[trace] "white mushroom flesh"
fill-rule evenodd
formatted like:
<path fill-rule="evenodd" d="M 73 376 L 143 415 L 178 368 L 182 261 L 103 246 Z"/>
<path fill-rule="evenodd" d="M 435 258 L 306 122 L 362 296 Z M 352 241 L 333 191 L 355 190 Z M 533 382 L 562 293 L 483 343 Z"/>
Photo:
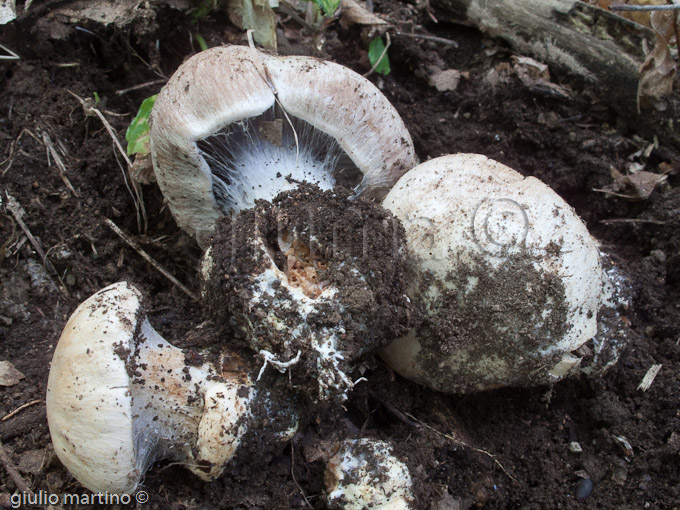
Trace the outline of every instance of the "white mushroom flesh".
<path fill-rule="evenodd" d="M 185 359 L 185 353 L 166 342 L 151 326 L 141 310 L 141 293 L 124 281 L 99 291 L 79 306 L 69 320 L 56 347 L 48 380 L 47 397 L 47 416 L 56 454 L 81 484 L 94 491 L 132 492 L 151 463 L 162 458 L 170 458 L 187 464 L 194 473 L 205 480 L 211 480 L 220 474 L 238 446 L 245 431 L 255 391 L 247 374 L 218 374 L 212 365 L 190 366 Z"/>
<path fill-rule="evenodd" d="M 341 443 L 337 452 L 328 460 L 325 476 L 328 503 L 330 507 L 346 510 L 363 510 L 369 508 L 373 510 L 408 510 L 413 508 L 412 480 L 407 466 L 393 455 L 391 446 L 386 442 L 366 438 L 353 440 L 347 440 Z"/>

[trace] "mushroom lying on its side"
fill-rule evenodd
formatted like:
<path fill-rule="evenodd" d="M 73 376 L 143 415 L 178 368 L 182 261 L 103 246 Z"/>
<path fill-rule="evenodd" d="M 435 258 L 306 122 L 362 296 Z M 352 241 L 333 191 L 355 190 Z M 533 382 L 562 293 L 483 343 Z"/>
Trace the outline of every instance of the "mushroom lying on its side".
<path fill-rule="evenodd" d="M 256 393 L 247 371 L 237 355 L 222 354 L 219 368 L 209 363 L 195 362 L 181 350 L 169 344 L 151 327 L 142 310 L 140 292 L 128 283 L 120 282 L 99 291 L 80 305 L 66 324 L 55 351 L 49 375 L 46 400 L 48 422 L 56 454 L 69 471 L 86 487 L 95 492 L 131 493 L 139 483 L 145 471 L 154 461 L 166 458 L 180 462 L 203 480 L 210 481 L 220 474 L 239 446 L 249 423 Z"/>
<path fill-rule="evenodd" d="M 352 185 L 365 196 L 382 198 L 402 174 L 415 165 L 416 161 L 410 136 L 397 112 L 377 88 L 367 80 L 343 66 L 309 57 L 278 57 L 240 45 L 204 50 L 186 61 L 174 74 L 158 96 L 150 118 L 150 146 L 157 181 L 179 226 L 203 242 L 218 217 L 253 206 L 256 199 L 268 200 L 304 181 L 329 190 L 343 174 L 358 174 Z"/>
<path fill-rule="evenodd" d="M 524 177 L 510 168 L 478 154 L 458 154 L 427 161 L 408 172 L 387 195 L 382 205 L 402 220 L 406 233 L 409 260 L 407 274 L 409 296 L 422 317 L 422 323 L 384 349 L 381 355 L 394 370 L 411 380 L 441 391 L 456 393 L 507 386 L 523 386 L 554 382 L 576 371 L 582 360 L 581 346 L 593 338 L 597 362 L 604 368 L 615 361 L 625 340 L 625 330 L 617 310 L 626 306 L 625 283 L 609 260 L 604 271 L 598 244 L 570 206 L 542 182 L 532 177 Z"/>

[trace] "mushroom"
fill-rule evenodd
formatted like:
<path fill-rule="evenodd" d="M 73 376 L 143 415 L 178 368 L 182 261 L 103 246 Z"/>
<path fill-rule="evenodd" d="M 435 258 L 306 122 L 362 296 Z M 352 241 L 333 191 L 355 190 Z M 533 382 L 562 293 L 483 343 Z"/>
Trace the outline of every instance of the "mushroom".
<path fill-rule="evenodd" d="M 345 510 L 362 510 L 368 508 L 375 510 L 408 510 L 413 508 L 414 499 L 412 491 L 412 480 L 407 466 L 393 455 L 391 446 L 386 442 L 368 438 L 345 440 L 337 446 L 337 451 L 328 461 L 324 477 L 326 486 L 328 505 L 332 508 L 341 508 Z"/>
<path fill-rule="evenodd" d="M 377 88 L 367 80 L 343 66 L 309 57 L 279 57 L 241 46 L 230 46 L 211 49 L 198 53 L 181 65 L 161 91 L 155 103 L 150 120 L 150 147 L 157 181 L 179 226 L 203 242 L 218 217 L 252 207 L 257 199 L 271 200 L 282 191 L 293 189 L 300 181 L 313 183 L 324 189 L 331 189 L 339 178 L 355 186 L 355 193 L 381 199 L 400 176 L 416 164 L 411 138 L 397 112 Z"/>
<path fill-rule="evenodd" d="M 627 304 L 624 279 L 610 262 L 605 272 L 597 243 L 572 208 L 545 184 L 532 177 L 525 177 L 504 165 L 477 154 L 457 154 L 437 158 L 417 166 L 401 178 L 382 203 L 400 219 L 405 227 L 408 248 L 407 291 L 422 322 L 380 352 L 384 360 L 397 372 L 407 378 L 440 391 L 458 393 L 508 386 L 523 386 L 554 382 L 576 371 L 583 355 L 579 348 L 598 335 L 596 350 L 601 352 L 604 345 L 616 344 L 616 349 L 607 349 L 606 364 L 614 362 L 625 339 L 619 309 Z"/>
<path fill-rule="evenodd" d="M 152 328 L 142 309 L 140 292 L 127 282 L 119 282 L 100 290 L 80 305 L 69 319 L 56 347 L 49 375 L 46 400 L 48 422 L 56 454 L 69 471 L 86 487 L 95 492 L 128 493 L 134 491 L 148 467 L 156 460 L 171 459 L 183 464 L 201 479 L 209 481 L 221 474 L 241 443 L 251 418 L 258 394 L 244 365 L 236 354 L 224 352 L 218 366 L 192 356 L 171 345 Z"/>
<path fill-rule="evenodd" d="M 295 385 L 314 401 L 344 401 L 359 379 L 352 375 L 362 356 L 379 348 L 395 337 L 406 333 L 410 308 L 403 278 L 405 254 L 403 230 L 394 216 L 374 202 L 362 199 L 349 200 L 349 194 L 338 191 L 322 191 L 312 185 L 301 185 L 298 189 L 284 193 L 271 202 L 258 201 L 255 208 L 243 211 L 237 216 L 219 218 L 202 266 L 204 300 L 213 323 L 233 326 L 232 334 L 260 356 L 263 363 L 260 376 L 269 365 L 281 372 L 288 371 Z"/>

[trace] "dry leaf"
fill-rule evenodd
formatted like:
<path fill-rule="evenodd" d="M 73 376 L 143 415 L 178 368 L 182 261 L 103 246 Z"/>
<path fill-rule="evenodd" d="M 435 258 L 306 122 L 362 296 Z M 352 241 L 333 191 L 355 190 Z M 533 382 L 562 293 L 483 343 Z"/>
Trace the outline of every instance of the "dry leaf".
<path fill-rule="evenodd" d="M 611 186 L 605 187 L 602 191 L 608 192 L 620 197 L 633 201 L 639 201 L 648 199 L 651 194 L 656 188 L 667 180 L 667 175 L 658 174 L 645 171 L 641 171 L 632 175 L 624 175 L 613 167 L 610 171 L 615 183 Z"/>
<path fill-rule="evenodd" d="M 39 473 L 45 458 L 45 449 L 39 449 L 37 450 L 32 450 L 24 452 L 21 456 L 17 466 L 20 471 L 24 473 L 33 474 Z"/>
<path fill-rule="evenodd" d="M 129 173 L 132 180 L 138 183 L 146 185 L 150 184 L 156 181 L 155 175 L 150 154 L 151 153 L 144 154 L 138 153 L 134 155 L 134 161 L 129 169 Z"/>
<path fill-rule="evenodd" d="M 12 386 L 18 384 L 20 380 L 25 377 L 22 373 L 15 369 L 15 368 L 10 362 L 6 361 L 0 361 L 0 386 Z"/>
<path fill-rule="evenodd" d="M 276 51 L 277 47 L 276 30 L 276 18 L 275 14 L 267 0 L 228 0 L 227 11 L 231 22 L 238 27 L 244 30 L 253 30 L 253 38 L 259 44 L 272 51 Z"/>
<path fill-rule="evenodd" d="M 355 0 L 342 0 L 341 5 L 341 20 L 344 27 L 348 27 L 355 24 L 362 25 L 384 25 L 388 24 L 385 20 L 370 12 Z"/>
<path fill-rule="evenodd" d="M 513 65 L 512 70 L 526 87 L 532 89 L 543 89 L 555 94 L 566 99 L 570 98 L 569 92 L 562 87 L 550 81 L 550 76 L 548 66 L 531 58 L 523 56 L 512 56 Z"/>
<path fill-rule="evenodd" d="M 442 70 L 436 67 L 433 67 L 429 69 L 434 72 L 428 76 L 429 84 L 434 87 L 439 91 L 451 91 L 456 90 L 462 74 L 458 71 L 453 69 Z"/>

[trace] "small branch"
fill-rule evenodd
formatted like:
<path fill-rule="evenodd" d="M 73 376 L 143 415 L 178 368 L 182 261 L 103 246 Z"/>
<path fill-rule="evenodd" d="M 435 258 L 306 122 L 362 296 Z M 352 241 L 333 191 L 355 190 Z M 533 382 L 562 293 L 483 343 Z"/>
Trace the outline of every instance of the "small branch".
<path fill-rule="evenodd" d="M 457 48 L 460 46 L 456 41 L 440 37 L 422 34 L 415 34 L 400 32 L 398 31 L 394 33 L 398 36 L 425 40 L 439 43 Z"/>
<path fill-rule="evenodd" d="M 1 44 L 0 45 L 0 49 L 4 50 L 7 54 L 8 55 L 0 55 L 0 60 L 20 60 L 20 56 L 5 46 Z"/>
<path fill-rule="evenodd" d="M 127 93 L 138 90 L 144 88 L 164 83 L 168 80 L 165 79 L 156 80 L 137 85 L 129 88 L 123 89 L 116 91 L 116 95 L 121 96 Z"/>
<path fill-rule="evenodd" d="M 19 491 L 31 496 L 34 494 L 26 482 L 21 476 L 4 448 L 2 442 L 0 442 L 0 461 Z"/>
<path fill-rule="evenodd" d="M 58 170 L 62 181 L 73 195 L 78 199 L 79 195 L 72 185 L 66 173 L 66 166 L 56 149 L 47 131 L 43 129 L 44 130 L 38 131 L 42 136 L 42 140 L 48 152 L 48 166 L 50 166 L 50 155 L 53 159 Z"/>
<path fill-rule="evenodd" d="M 633 224 L 646 224 L 663 225 L 667 225 L 671 221 L 663 221 L 659 220 L 647 219 L 639 218 L 641 219 L 631 218 L 623 218 L 619 219 L 615 219 L 601 220 L 600 223 L 607 224 L 624 224 L 628 223 Z"/>
<path fill-rule="evenodd" d="M 492 459 L 497 466 L 502 470 L 505 475 L 513 481 L 518 482 L 518 480 L 507 471 L 494 455 L 487 451 L 479 448 L 474 447 L 448 434 L 443 433 L 418 419 L 409 413 L 405 413 L 407 417 L 435 433 L 459 445 L 485 455 Z"/>
<path fill-rule="evenodd" d="M 149 255 L 127 234 L 120 229 L 117 225 L 107 218 L 104 218 L 104 221 L 111 230 L 115 233 L 134 250 L 145 260 L 149 263 L 166 278 L 194 301 L 198 301 L 198 296 L 191 291 L 172 275 L 155 260 Z"/>
<path fill-rule="evenodd" d="M 388 49 L 391 44 L 391 40 L 389 32 L 386 32 L 386 42 L 385 47 L 382 52 L 380 56 L 376 61 L 368 72 L 363 75 L 365 78 L 371 75 L 375 71 L 382 61 L 386 54 Z"/>
<path fill-rule="evenodd" d="M 37 404 L 42 403 L 42 399 L 37 399 L 32 401 L 31 401 L 20 406 L 6 415 L 2 418 L 0 420 L 1 421 L 3 422 L 8 420 L 16 415 L 23 410 L 27 408 Z"/>
<path fill-rule="evenodd" d="M 296 478 L 294 469 L 295 463 L 295 453 L 294 444 L 292 440 L 291 442 L 291 476 L 294 482 L 298 488 L 305 502 L 309 508 L 313 508 L 308 499 L 304 491 L 298 482 Z"/>
<path fill-rule="evenodd" d="M 639 5 L 617 4 L 612 4 L 608 7 L 613 11 L 652 11 L 675 10 L 680 10 L 680 5 Z"/>
<path fill-rule="evenodd" d="M 121 155 L 122 155 L 129 168 L 132 167 L 132 163 L 118 140 L 117 135 L 108 121 L 100 111 L 92 105 L 92 100 L 86 100 L 71 91 L 67 89 L 67 92 L 77 99 L 81 104 L 86 115 L 95 115 L 100 119 Z M 133 200 L 137 215 L 138 230 L 141 232 L 146 232 L 147 226 L 147 217 L 145 208 L 141 197 L 141 193 L 134 181 L 131 188 L 125 171 L 123 169 L 123 176 L 124 182 Z"/>

